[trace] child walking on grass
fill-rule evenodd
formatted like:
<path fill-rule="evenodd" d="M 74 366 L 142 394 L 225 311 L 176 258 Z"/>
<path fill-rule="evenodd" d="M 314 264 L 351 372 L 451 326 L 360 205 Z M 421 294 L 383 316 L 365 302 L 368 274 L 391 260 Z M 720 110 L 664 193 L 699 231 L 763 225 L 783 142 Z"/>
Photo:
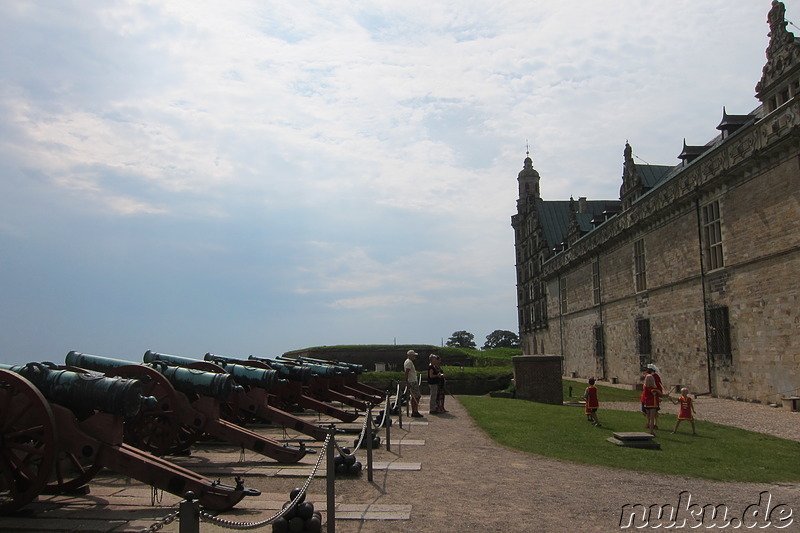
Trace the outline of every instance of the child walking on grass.
<path fill-rule="evenodd" d="M 590 378 L 588 381 L 589 386 L 585 390 L 584 396 L 585 404 L 585 413 L 589 421 L 592 421 L 594 426 L 601 427 L 601 425 L 598 418 L 597 411 L 599 407 L 599 403 L 597 393 L 597 389 L 595 386 L 595 378 Z"/>
<path fill-rule="evenodd" d="M 677 432 L 679 424 L 684 420 L 687 420 L 691 422 L 692 430 L 692 434 L 696 436 L 695 419 L 694 417 L 695 411 L 693 402 L 689 395 L 688 388 L 685 387 L 681 389 L 681 396 L 678 400 L 670 399 L 675 404 L 680 404 L 680 408 L 677 421 L 674 429 L 672 432 L 673 434 Z"/>

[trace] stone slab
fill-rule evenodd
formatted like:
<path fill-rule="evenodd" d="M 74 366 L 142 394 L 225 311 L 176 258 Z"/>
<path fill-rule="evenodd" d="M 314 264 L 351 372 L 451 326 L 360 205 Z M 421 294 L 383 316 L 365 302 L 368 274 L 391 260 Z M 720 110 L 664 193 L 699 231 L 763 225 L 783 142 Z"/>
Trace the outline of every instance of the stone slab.
<path fill-rule="evenodd" d="M 612 443 L 618 446 L 625 447 L 645 449 L 661 449 L 660 443 L 650 440 L 630 440 L 624 441 L 610 436 L 607 440 Z"/>
<path fill-rule="evenodd" d="M 613 435 L 616 438 L 623 441 L 642 440 L 652 440 L 655 436 L 651 434 L 646 432 L 614 432 Z"/>

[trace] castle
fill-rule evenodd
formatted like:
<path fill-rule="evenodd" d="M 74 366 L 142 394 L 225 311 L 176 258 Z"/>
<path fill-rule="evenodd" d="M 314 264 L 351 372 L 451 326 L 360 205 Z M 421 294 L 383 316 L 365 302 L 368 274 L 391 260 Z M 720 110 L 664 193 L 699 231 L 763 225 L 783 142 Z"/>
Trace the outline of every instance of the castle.
<path fill-rule="evenodd" d="M 746 115 L 732 115 L 724 109 L 716 137 L 703 146 L 683 146 L 677 166 L 636 164 L 629 144 L 624 147 L 624 165 L 619 200 L 544 201 L 540 196 L 539 175 L 528 156 L 518 177 L 519 193 L 516 212 L 511 220 L 515 235 L 519 335 L 524 354 L 562 355 L 563 375 L 638 384 L 647 363 L 657 364 L 666 384 L 687 386 L 696 393 L 775 403 L 800 393 L 800 97 L 800 40 L 786 29 L 785 5 L 774 0 L 768 16 L 770 40 L 762 76 L 755 89 L 760 105 Z"/>

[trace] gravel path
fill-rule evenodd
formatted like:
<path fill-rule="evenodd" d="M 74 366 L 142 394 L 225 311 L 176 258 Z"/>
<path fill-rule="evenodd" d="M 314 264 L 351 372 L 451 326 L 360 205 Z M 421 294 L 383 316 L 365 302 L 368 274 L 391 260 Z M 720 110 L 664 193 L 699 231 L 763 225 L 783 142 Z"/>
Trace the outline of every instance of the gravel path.
<path fill-rule="evenodd" d="M 694 400 L 697 420 L 707 421 L 772 435 L 786 439 L 800 441 L 800 413 L 790 411 L 784 408 L 774 408 L 766 405 L 701 396 Z M 607 409 L 640 411 L 640 403 L 616 402 L 604 402 L 601 407 Z M 676 414 L 679 407 L 666 402 L 662 412 Z M 685 432 L 689 429 L 683 423 L 680 430 Z"/>

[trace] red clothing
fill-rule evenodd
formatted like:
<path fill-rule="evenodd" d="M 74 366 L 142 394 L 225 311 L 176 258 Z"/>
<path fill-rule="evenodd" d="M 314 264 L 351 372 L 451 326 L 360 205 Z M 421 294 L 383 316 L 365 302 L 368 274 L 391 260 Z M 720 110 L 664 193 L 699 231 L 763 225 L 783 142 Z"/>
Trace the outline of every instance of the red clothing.
<path fill-rule="evenodd" d="M 656 384 L 656 388 L 660 391 L 659 392 L 663 393 L 663 386 L 662 381 L 659 374 L 655 373 L 651 375 L 653 375 Z"/>
<path fill-rule="evenodd" d="M 641 402 L 645 408 L 658 408 L 660 404 L 660 399 L 658 387 L 649 387 L 645 385 L 640 398 Z"/>
<path fill-rule="evenodd" d="M 663 384 L 659 374 L 648 371 L 644 376 L 643 381 L 648 375 L 652 375 L 655 381 L 656 387 L 659 391 L 663 393 Z"/>
<path fill-rule="evenodd" d="M 597 395 L 597 388 L 594 386 L 590 386 L 586 388 L 584 396 L 585 400 L 585 414 L 591 414 L 592 410 L 595 410 L 599 408 L 599 403 Z"/>
<path fill-rule="evenodd" d="M 688 396 L 681 396 L 679 399 L 680 406 L 680 410 L 678 416 L 679 420 L 693 420 L 692 403 L 692 399 Z"/>

